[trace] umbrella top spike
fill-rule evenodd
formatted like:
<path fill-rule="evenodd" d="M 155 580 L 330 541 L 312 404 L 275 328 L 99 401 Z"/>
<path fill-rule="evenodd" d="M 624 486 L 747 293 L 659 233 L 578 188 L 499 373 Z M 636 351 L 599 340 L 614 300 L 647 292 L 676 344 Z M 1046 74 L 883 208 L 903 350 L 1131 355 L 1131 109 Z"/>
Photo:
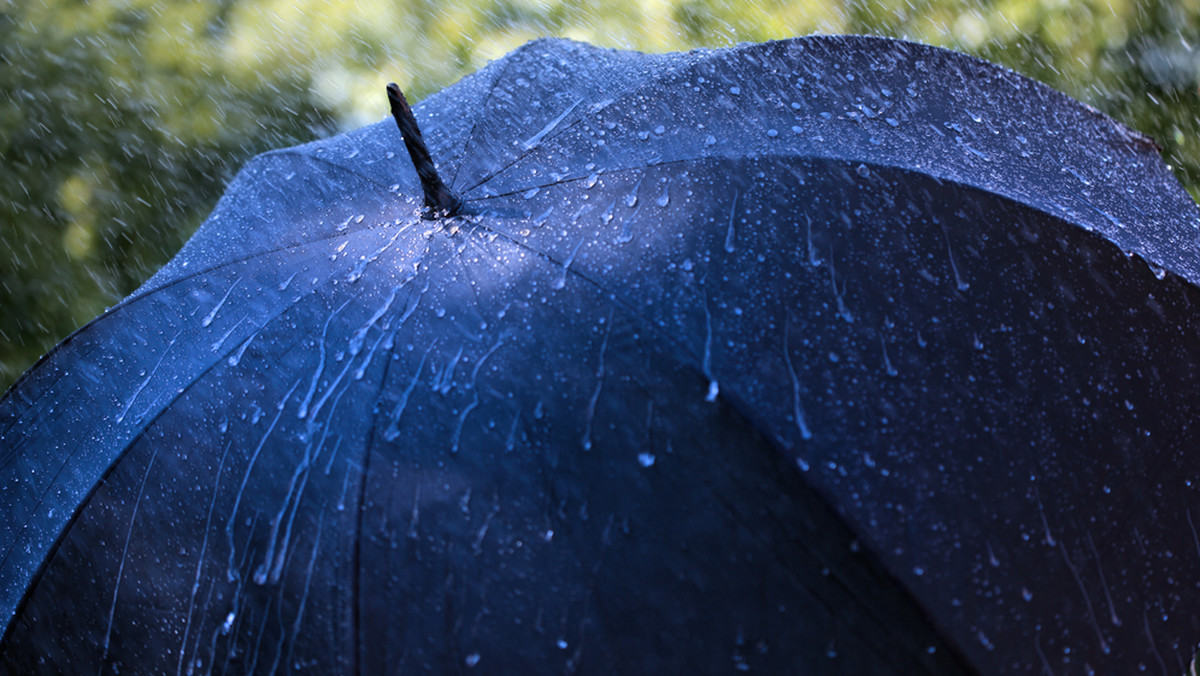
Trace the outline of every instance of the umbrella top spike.
<path fill-rule="evenodd" d="M 430 210 L 425 214 L 426 218 L 451 217 L 461 212 L 463 204 L 462 199 L 448 188 L 439 177 L 410 106 L 397 84 L 390 82 L 387 86 L 387 93 L 393 118 L 402 134 L 405 145 L 412 160 L 422 185 L 426 205 Z"/>

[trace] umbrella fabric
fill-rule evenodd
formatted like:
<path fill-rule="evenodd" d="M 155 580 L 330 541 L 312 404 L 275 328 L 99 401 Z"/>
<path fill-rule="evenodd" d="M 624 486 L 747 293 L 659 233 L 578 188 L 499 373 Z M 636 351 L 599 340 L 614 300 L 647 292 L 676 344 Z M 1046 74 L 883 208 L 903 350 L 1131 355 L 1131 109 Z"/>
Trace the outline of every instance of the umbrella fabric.
<path fill-rule="evenodd" d="M 471 213 L 439 222 L 420 218 L 421 189 L 392 122 L 254 159 L 184 250 L 133 296 L 64 342 L 16 385 L 0 406 L 0 471 L 7 517 L 0 526 L 0 594 L 8 622 L 0 657 L 9 670 L 236 672 L 484 669 L 593 672 L 740 668 L 831 673 L 1181 671 L 1198 640 L 1197 388 L 1197 211 L 1145 138 L 1036 83 L 966 56 L 908 43 L 872 38 L 818 37 L 654 57 L 555 40 L 533 42 L 415 108 L 438 168 Z"/>

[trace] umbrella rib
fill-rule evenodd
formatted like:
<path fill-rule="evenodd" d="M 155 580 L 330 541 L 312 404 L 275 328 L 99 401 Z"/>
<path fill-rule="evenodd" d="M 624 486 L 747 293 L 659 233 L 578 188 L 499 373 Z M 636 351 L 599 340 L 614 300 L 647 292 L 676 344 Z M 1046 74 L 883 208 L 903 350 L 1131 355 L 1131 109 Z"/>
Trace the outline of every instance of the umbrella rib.
<path fill-rule="evenodd" d="M 458 174 L 463 164 L 462 159 L 466 154 L 479 126 L 479 122 L 483 117 L 482 111 L 487 110 L 487 105 L 491 100 L 504 77 L 513 66 L 515 59 L 505 59 L 501 68 L 492 83 L 485 98 L 479 107 L 479 112 L 473 120 L 471 129 L 465 137 L 459 156 L 459 161 L 456 165 L 448 183 L 453 187 L 456 183 Z M 516 50 L 517 54 L 525 53 L 536 41 L 529 41 Z"/>
<path fill-rule="evenodd" d="M 464 195 L 465 194 L 478 188 L 529 156 L 535 153 L 541 142 L 523 151 L 507 163 L 487 174 L 471 186 L 463 190 Z M 559 133 L 550 135 L 548 140 L 552 140 L 561 134 L 565 133 L 583 121 L 582 117 L 567 124 L 560 129 Z"/>
<path fill-rule="evenodd" d="M 266 157 L 297 157 L 314 161 L 334 169 L 338 169 L 357 177 L 386 191 L 391 187 L 352 168 L 335 162 L 329 159 L 312 154 L 298 151 L 294 148 L 290 148 L 265 152 L 254 159 Z"/>
<path fill-rule="evenodd" d="M 162 285 L 131 296 L 90 322 L 68 338 L 68 340 L 89 327 L 93 323 L 119 311 L 131 304 L 144 299 L 160 291 L 194 279 L 197 277 L 263 256 L 286 252 L 342 237 L 347 237 L 357 233 L 372 232 L 393 226 L 389 224 L 381 224 L 377 226 L 360 228 L 346 233 L 336 233 L 327 237 L 323 237 L 312 239 L 302 242 L 251 253 L 241 257 L 233 258 L 207 268 L 201 269 L 171 280 Z"/>
<path fill-rule="evenodd" d="M 354 642 L 351 648 L 351 662 L 348 674 L 361 674 L 359 651 L 361 643 L 360 628 L 362 624 L 359 617 L 362 611 L 360 599 L 361 593 L 361 572 L 364 505 L 371 459 L 378 425 L 373 423 L 369 428 L 363 451 L 363 457 L 358 490 L 358 494 L 353 555 L 351 570 L 351 611 L 349 616 L 351 624 L 351 634 Z M 388 356 L 384 361 L 383 371 L 375 395 L 374 418 L 378 419 L 382 411 L 378 404 L 389 376 L 393 359 Z M 394 342 L 387 350 L 387 355 L 394 355 Z"/>

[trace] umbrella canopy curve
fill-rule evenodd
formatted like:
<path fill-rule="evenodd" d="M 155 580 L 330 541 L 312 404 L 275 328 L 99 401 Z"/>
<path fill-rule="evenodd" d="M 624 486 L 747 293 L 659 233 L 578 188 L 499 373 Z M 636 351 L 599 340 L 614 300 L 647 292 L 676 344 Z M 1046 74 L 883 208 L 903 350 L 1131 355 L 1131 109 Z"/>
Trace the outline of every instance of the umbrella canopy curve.
<path fill-rule="evenodd" d="M 1146 139 L 1065 96 L 1011 72 L 946 50 L 879 38 L 812 37 L 719 50 L 648 56 L 556 40 L 534 41 L 414 108 L 444 181 L 465 203 L 459 218 L 424 220 L 420 185 L 392 121 L 254 159 L 185 248 L 141 289 L 48 354 L 0 403 L 0 480 L 6 517 L 0 527 L 0 598 L 7 623 L 0 655 L 5 668 L 235 673 L 289 669 L 372 674 L 387 668 L 625 672 L 675 667 L 861 673 L 1182 670 L 1198 641 L 1198 440 L 1197 210 Z"/>

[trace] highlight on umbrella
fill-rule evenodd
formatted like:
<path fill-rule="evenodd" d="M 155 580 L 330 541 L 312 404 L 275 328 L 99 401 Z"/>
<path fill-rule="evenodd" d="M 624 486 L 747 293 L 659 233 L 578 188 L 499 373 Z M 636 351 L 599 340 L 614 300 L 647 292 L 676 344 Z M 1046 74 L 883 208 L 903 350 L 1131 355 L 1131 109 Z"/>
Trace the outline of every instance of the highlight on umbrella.
<path fill-rule="evenodd" d="M 185 247 L 137 291 L 57 346 L 0 400 L 0 618 L 0 673 L 450 673 L 643 673 L 968 674 L 1183 671 L 1199 642 L 1200 464 L 1200 211 L 1144 137 L 1044 85 L 969 56 L 906 41 L 852 36 L 813 36 L 723 49 L 649 55 L 558 39 L 535 40 L 410 108 L 397 86 L 387 88 L 393 119 L 251 160 Z M 471 213 L 450 229 L 424 221 Z"/>

